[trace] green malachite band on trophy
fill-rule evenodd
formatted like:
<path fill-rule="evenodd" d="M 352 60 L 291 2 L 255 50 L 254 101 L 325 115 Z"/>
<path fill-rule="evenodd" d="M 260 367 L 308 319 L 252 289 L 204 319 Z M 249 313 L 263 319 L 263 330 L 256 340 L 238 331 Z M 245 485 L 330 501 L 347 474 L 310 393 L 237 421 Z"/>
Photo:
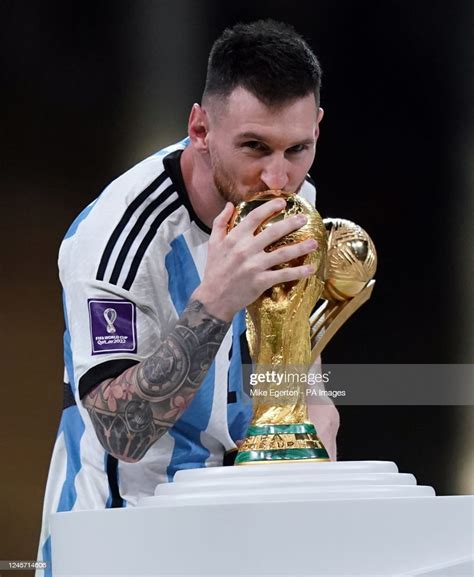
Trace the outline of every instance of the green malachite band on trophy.
<path fill-rule="evenodd" d="M 319 449 L 292 449 L 247 451 L 238 454 L 234 464 L 242 464 L 266 461 L 270 462 L 279 461 L 308 460 L 306 459 L 326 461 L 329 460 L 327 451 L 323 448 Z"/>
<path fill-rule="evenodd" d="M 313 424 L 309 423 L 298 423 L 300 424 L 278 425 L 273 425 L 273 424 L 257 426 L 250 426 L 247 431 L 247 437 L 252 436 L 264 435 L 285 434 L 317 434 L 316 430 Z"/>

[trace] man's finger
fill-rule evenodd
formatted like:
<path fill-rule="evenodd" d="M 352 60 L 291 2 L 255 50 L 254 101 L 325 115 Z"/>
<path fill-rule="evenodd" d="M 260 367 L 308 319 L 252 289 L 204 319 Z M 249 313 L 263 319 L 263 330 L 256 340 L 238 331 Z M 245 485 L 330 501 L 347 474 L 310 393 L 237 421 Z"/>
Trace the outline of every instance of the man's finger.
<path fill-rule="evenodd" d="M 308 254 L 317 249 L 318 245 L 317 241 L 313 239 L 309 239 L 302 242 L 285 246 L 277 249 L 271 252 L 265 253 L 265 268 L 267 269 L 279 265 Z"/>
<path fill-rule="evenodd" d="M 306 278 L 312 275 L 317 271 L 314 265 L 301 265 L 303 266 L 289 267 L 267 271 L 264 274 L 266 288 L 265 289 L 284 282 L 289 282 Z"/>
<path fill-rule="evenodd" d="M 232 216 L 234 210 L 234 206 L 231 202 L 227 202 L 224 208 L 215 218 L 213 222 L 211 234 L 210 239 L 219 241 L 226 237 L 229 222 Z"/>
<path fill-rule="evenodd" d="M 257 251 L 263 250 L 273 243 L 279 240 L 288 234 L 297 230 L 307 223 L 307 218 L 305 214 L 300 214 L 286 218 L 267 227 L 259 234 L 256 237 L 254 246 Z"/>
<path fill-rule="evenodd" d="M 261 224 L 272 216 L 277 214 L 283 210 L 286 206 L 286 201 L 283 199 L 273 199 L 264 203 L 250 212 L 235 229 L 235 234 L 242 235 L 249 234 L 249 233 L 253 235 L 255 231 Z"/>

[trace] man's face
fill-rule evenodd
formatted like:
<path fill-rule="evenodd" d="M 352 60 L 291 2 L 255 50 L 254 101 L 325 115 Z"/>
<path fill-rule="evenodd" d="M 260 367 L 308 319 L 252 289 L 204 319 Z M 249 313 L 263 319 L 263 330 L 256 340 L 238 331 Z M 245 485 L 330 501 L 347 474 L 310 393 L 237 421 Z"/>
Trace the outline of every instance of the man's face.
<path fill-rule="evenodd" d="M 269 108 L 244 88 L 238 87 L 233 91 L 225 102 L 212 104 L 207 111 L 209 123 L 207 141 L 214 182 L 223 199 L 236 203 L 249 197 L 254 193 L 270 189 L 296 193 L 302 185 L 314 159 L 316 143 L 319 134 L 318 125 L 322 117 L 322 109 L 317 108 L 314 95 L 310 94 L 282 106 Z"/>

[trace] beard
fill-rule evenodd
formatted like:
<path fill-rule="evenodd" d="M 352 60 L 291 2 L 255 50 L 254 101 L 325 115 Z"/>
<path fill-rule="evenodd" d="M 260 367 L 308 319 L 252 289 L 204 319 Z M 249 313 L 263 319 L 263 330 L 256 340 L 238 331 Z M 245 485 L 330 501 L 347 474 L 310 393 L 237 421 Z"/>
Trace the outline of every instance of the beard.
<path fill-rule="evenodd" d="M 243 200 L 245 195 L 239 194 L 234 180 L 232 178 L 224 168 L 220 160 L 219 156 L 216 154 L 211 156 L 212 177 L 217 190 L 220 195 L 226 202 L 228 201 L 235 205 L 236 205 Z"/>
<path fill-rule="evenodd" d="M 242 199 L 240 195 L 237 193 L 235 184 L 233 180 L 224 172 L 214 166 L 213 169 L 213 180 L 217 190 L 219 194 L 226 202 L 229 201 L 235 205 L 239 203 Z"/>

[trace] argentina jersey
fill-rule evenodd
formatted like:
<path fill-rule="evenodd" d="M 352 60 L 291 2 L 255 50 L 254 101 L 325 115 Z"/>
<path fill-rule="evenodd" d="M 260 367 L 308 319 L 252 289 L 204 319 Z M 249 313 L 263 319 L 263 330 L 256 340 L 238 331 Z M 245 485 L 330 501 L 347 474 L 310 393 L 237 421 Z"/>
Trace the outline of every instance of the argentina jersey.
<path fill-rule="evenodd" d="M 133 506 L 143 497 L 153 495 L 158 483 L 172 482 L 176 472 L 182 469 L 223 465 L 226 454 L 235 449 L 237 441 L 244 438 L 251 415 L 251 401 L 244 388 L 242 365 L 250 362 L 245 334 L 245 312 L 236 315 L 200 388 L 176 424 L 152 446 L 141 460 L 134 463 L 119 461 L 106 452 L 98 440 L 88 412 L 82 405 L 83 397 L 105 379 L 117 377 L 126 369 L 150 356 L 174 325 L 203 277 L 210 231 L 197 217 L 189 201 L 180 168 L 181 153 L 188 143 L 187 139 L 144 160 L 109 185 L 100 196 L 79 215 L 66 234 L 59 252 L 59 269 L 62 286 L 65 322 L 64 351 L 65 368 L 64 405 L 49 472 L 44 504 L 43 521 L 38 559 L 51 562 L 49 517 L 54 512 Z M 311 183 L 305 182 L 300 193 L 314 203 L 315 190 Z M 50 567 L 43 575 L 52 575 Z"/>

